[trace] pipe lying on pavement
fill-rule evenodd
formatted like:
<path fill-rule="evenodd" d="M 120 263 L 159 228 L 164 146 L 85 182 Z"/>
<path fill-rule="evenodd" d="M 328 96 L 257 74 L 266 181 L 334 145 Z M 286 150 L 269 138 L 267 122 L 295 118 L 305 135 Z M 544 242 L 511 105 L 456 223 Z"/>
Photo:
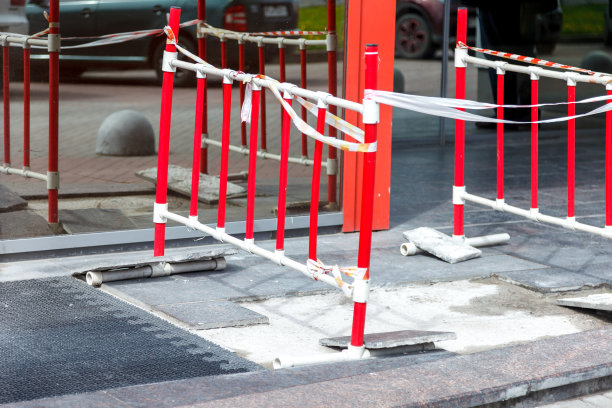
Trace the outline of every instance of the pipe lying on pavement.
<path fill-rule="evenodd" d="M 182 262 L 170 264 L 162 262 L 134 268 L 129 268 L 113 270 L 97 271 L 89 271 L 86 275 L 86 280 L 89 285 L 94 286 L 100 286 L 103 282 L 107 282 L 131 279 L 150 278 L 190 272 L 221 270 L 225 269 L 226 265 L 226 261 L 224 257 L 213 258 L 213 259 L 190 262 Z"/>
<path fill-rule="evenodd" d="M 491 246 L 495 245 L 504 244 L 508 242 L 510 238 L 509 234 L 505 233 L 499 233 L 501 234 L 496 234 L 478 237 L 469 238 L 465 238 L 464 241 L 467 245 L 474 247 L 480 247 Z M 409 256 L 424 253 L 424 251 L 411 242 L 403 243 L 400 247 L 401 254 L 404 256 Z"/>

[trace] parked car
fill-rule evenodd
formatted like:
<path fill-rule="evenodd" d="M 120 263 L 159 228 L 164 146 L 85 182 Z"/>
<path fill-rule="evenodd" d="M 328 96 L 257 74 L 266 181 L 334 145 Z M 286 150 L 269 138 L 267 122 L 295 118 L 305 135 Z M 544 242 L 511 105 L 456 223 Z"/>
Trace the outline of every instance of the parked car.
<path fill-rule="evenodd" d="M 96 36 L 113 33 L 160 28 L 167 24 L 167 13 L 172 6 L 181 7 L 181 22 L 189 21 L 197 18 L 197 0 L 60 0 L 60 18 L 61 36 L 66 37 Z M 152 36 L 118 44 L 88 48 L 74 49 L 63 49 L 60 55 L 60 72 L 64 75 L 77 75 L 88 69 L 95 68 L 121 69 L 142 68 L 154 68 L 161 80 L 161 73 L 159 69 L 165 45 L 165 36 Z M 264 31 L 296 28 L 298 23 L 298 0 L 206 0 L 206 21 L 213 26 L 238 31 Z M 29 0 L 25 10 L 30 24 L 30 33 L 35 33 L 44 29 L 47 25 L 43 12 L 48 9 L 48 0 Z M 178 42 L 197 55 L 196 26 L 180 29 Z M 207 55 L 210 62 L 218 65 L 220 61 L 219 52 L 219 40 L 210 37 L 207 41 Z M 184 71 L 175 77 L 176 85 L 184 85 L 192 82 L 194 75 Z M 229 42 L 229 63 L 235 66 L 237 62 L 237 52 L 232 46 L 233 42 Z M 247 48 L 249 55 L 257 55 L 256 50 L 254 46 Z M 49 58 L 42 53 L 37 55 L 33 55 L 33 59 L 44 59 Z M 75 42 L 66 40 L 63 45 L 75 44 Z"/>

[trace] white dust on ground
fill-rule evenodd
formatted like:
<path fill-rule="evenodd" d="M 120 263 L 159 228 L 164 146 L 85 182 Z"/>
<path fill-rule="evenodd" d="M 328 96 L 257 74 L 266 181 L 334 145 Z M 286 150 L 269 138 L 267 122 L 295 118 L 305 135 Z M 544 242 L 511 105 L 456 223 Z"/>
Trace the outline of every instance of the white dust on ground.
<path fill-rule="evenodd" d="M 555 305 L 555 298 L 490 279 L 483 281 L 461 281 L 376 289 L 372 291 L 367 308 L 366 333 L 406 330 L 454 331 L 458 339 L 435 344 L 439 348 L 458 353 L 469 353 L 549 337 L 574 333 L 603 326 L 608 323 L 600 318 Z M 237 353 L 254 362 L 268 366 L 276 356 L 303 356 L 321 353 L 338 352 L 318 345 L 319 338 L 350 335 L 352 321 L 352 302 L 340 293 L 332 294 L 279 298 L 256 302 L 243 302 L 242 306 L 268 317 L 269 325 L 194 331 L 199 335 Z"/>

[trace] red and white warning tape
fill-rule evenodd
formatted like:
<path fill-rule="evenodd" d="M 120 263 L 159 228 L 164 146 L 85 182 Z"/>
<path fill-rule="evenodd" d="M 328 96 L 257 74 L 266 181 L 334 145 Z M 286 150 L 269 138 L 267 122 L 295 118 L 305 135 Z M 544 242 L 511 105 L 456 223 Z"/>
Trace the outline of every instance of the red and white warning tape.
<path fill-rule="evenodd" d="M 199 32 L 207 34 L 212 34 L 218 36 L 230 34 L 240 38 L 245 38 L 257 36 L 275 36 L 279 37 L 290 36 L 304 36 L 309 35 L 320 36 L 329 34 L 331 32 L 325 31 L 314 31 L 292 30 L 271 31 L 265 32 L 239 32 L 215 27 L 205 22 L 201 22 L 198 27 Z"/>
<path fill-rule="evenodd" d="M 320 259 L 314 260 L 308 259 L 306 265 L 308 270 L 316 280 L 316 277 L 323 274 L 333 276 L 336 282 L 346 295 L 350 296 L 354 284 L 348 284 L 342 280 L 342 273 L 354 279 L 354 282 L 363 280 L 365 274 L 365 270 L 360 270 L 357 266 L 345 267 L 339 267 L 338 265 L 330 266 L 324 264 Z"/>

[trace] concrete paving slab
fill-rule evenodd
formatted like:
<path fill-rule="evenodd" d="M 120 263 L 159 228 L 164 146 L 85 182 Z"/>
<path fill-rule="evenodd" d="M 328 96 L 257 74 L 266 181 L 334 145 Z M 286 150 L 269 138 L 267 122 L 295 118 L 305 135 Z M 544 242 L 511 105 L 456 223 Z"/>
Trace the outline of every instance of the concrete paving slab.
<path fill-rule="evenodd" d="M 210 329 L 228 327 L 238 327 L 255 325 L 260 324 L 267 324 L 269 321 L 267 317 L 240 306 L 233 302 L 229 301 L 208 301 L 201 302 L 159 305 L 154 308 L 190 329 Z"/>
<path fill-rule="evenodd" d="M 455 333 L 449 332 L 421 331 L 415 330 L 402 330 L 402 331 L 375 333 L 369 333 L 364 335 L 364 344 L 367 349 L 384 349 L 404 346 L 424 344 L 456 339 Z M 319 344 L 329 347 L 334 347 L 347 348 L 351 340 L 350 336 L 342 336 L 344 337 L 324 338 L 319 340 Z"/>
<path fill-rule="evenodd" d="M 421 249 L 451 264 L 461 262 L 481 256 L 482 252 L 478 249 L 464 243 L 460 241 L 454 240 L 450 237 L 432 228 L 423 227 L 405 231 L 403 234 L 406 239 Z"/>
<path fill-rule="evenodd" d="M 596 288 L 610 283 L 595 276 L 589 276 L 581 273 L 569 271 L 558 267 L 552 268 L 505 272 L 496 274 L 501 280 L 527 288 L 545 293 L 572 291 L 588 288 Z"/>
<path fill-rule="evenodd" d="M 18 210 L 23 209 L 27 206 L 27 202 L 21 197 L 10 189 L 0 183 L 0 212 L 6 212 Z"/>
<path fill-rule="evenodd" d="M 25 209 L 8 212 L 0 212 L 0 240 L 9 239 L 14 239 L 55 235 L 49 226 L 45 218 L 31 210 Z"/>
<path fill-rule="evenodd" d="M 606 311 L 612 311 L 612 293 L 605 293 L 603 294 L 595 294 L 584 297 L 564 298 L 556 300 L 558 304 L 564 306 Z"/>
<path fill-rule="evenodd" d="M 70 234 L 93 232 L 98 232 L 113 231 L 125 229 L 136 229 L 137 225 L 119 209 L 87 208 L 89 209 L 65 210 L 59 210 L 59 217 L 65 231 Z"/>

